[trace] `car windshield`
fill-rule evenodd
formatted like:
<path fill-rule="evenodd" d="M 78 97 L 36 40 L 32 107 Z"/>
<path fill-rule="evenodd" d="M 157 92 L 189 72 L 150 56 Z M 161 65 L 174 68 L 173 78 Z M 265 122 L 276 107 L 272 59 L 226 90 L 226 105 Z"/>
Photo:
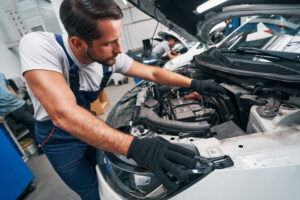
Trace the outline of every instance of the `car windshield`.
<path fill-rule="evenodd" d="M 230 49 L 232 50 L 243 47 L 247 47 L 263 49 L 278 51 L 300 53 L 300 15 L 264 15 L 262 16 L 256 16 L 249 18 L 244 19 L 246 22 L 242 25 L 235 31 L 223 41 L 219 48 L 224 49 Z"/>

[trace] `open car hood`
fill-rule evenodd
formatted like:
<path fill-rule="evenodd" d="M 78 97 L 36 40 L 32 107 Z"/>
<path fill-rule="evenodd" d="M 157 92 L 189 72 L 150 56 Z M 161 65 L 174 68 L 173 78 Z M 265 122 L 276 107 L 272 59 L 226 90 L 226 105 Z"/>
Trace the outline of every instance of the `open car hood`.
<path fill-rule="evenodd" d="M 175 42 L 177 43 L 181 43 L 182 44 L 186 47 L 188 46 L 186 42 L 183 40 L 185 39 L 176 34 L 172 32 L 168 31 L 159 31 L 158 34 L 159 37 L 163 39 L 166 39 L 166 37 L 171 36 L 175 38 Z"/>
<path fill-rule="evenodd" d="M 150 16 L 156 19 L 170 29 L 188 40 L 198 39 L 204 44 L 210 45 L 214 44 L 209 36 L 213 28 L 218 24 L 232 18 L 246 16 L 252 16 L 260 14 L 299 14 L 300 2 L 293 0 L 218 0 L 188 0 L 184 1 L 180 0 L 128 0 L 138 8 Z"/>

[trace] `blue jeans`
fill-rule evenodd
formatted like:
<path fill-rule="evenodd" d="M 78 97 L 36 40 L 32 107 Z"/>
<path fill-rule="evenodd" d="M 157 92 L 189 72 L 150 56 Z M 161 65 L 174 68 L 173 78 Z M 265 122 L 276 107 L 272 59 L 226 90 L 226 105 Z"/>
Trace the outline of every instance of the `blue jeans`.
<path fill-rule="evenodd" d="M 96 163 L 96 149 L 92 147 L 68 133 L 56 127 L 52 124 L 51 120 L 47 121 L 42 121 L 44 122 L 36 121 L 35 124 L 35 131 L 36 137 L 38 141 L 42 146 L 43 151 L 46 155 L 57 173 L 68 186 L 74 191 L 84 200 L 98 200 L 100 199 L 98 191 L 98 182 L 95 169 Z"/>

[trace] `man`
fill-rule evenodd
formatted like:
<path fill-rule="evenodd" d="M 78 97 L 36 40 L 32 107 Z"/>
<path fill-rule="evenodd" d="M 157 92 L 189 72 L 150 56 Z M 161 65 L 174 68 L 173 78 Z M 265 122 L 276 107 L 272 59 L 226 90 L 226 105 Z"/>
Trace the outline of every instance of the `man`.
<path fill-rule="evenodd" d="M 180 55 L 180 53 L 176 53 L 172 48 L 174 46 L 175 42 L 175 38 L 172 36 L 167 36 L 166 39 L 156 45 L 153 49 L 151 53 L 151 59 L 154 59 L 160 62 L 162 56 L 166 53 L 167 53 L 168 58 L 171 59 L 179 55 Z"/>
<path fill-rule="evenodd" d="M 22 99 L 20 95 L 18 95 L 8 83 L 3 73 L 0 73 L 0 121 L 4 120 L 6 116 L 7 117 L 8 117 L 15 120 L 20 123 L 24 124 L 29 130 L 29 135 L 33 140 L 37 148 L 38 144 L 35 138 L 34 131 L 34 121 L 31 113 L 28 107 L 26 102 Z"/>
<path fill-rule="evenodd" d="M 32 98 L 34 106 L 36 123 L 36 137 L 42 145 L 45 153 L 56 171 L 68 186 L 80 195 L 81 199 L 99 199 L 97 188 L 98 184 L 94 166 L 96 161 L 94 155 L 95 147 L 107 151 L 127 156 L 150 170 L 158 177 L 168 190 L 176 190 L 176 185 L 165 175 L 166 170 L 180 181 L 185 181 L 188 177 L 185 171 L 177 167 L 174 163 L 190 168 L 194 167 L 196 163 L 193 152 L 158 138 L 146 138 L 140 139 L 113 129 L 89 112 L 90 102 L 94 101 L 101 90 L 105 87 L 111 73 L 118 72 L 126 75 L 170 85 L 186 87 L 192 87 L 196 90 L 216 93 L 224 89 L 209 81 L 197 81 L 157 67 L 143 65 L 134 61 L 123 53 L 119 42 L 122 24 L 122 13 L 119 7 L 111 0 L 63 0 L 60 9 L 60 18 L 69 35 L 62 36 L 44 32 L 27 34 L 20 42 L 20 54 L 24 76 L 30 89 L 29 93 Z"/>

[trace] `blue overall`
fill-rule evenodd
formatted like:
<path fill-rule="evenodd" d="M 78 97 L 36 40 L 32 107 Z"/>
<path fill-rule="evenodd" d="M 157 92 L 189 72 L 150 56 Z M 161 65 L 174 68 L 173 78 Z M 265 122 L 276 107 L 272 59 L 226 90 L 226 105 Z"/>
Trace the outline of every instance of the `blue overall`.
<path fill-rule="evenodd" d="M 57 173 L 68 186 L 73 190 L 84 200 L 98 200 L 100 199 L 98 191 L 98 183 L 95 169 L 96 161 L 96 149 L 92 147 L 70 134 L 59 128 L 54 126 L 51 120 L 46 121 L 35 121 L 35 132 L 37 140 L 42 146 L 43 150 Z M 62 36 L 57 34 L 55 34 L 56 39 L 63 49 L 68 59 L 70 65 L 69 78 L 70 87 L 76 98 L 77 104 L 89 110 L 90 108 L 90 103 L 96 100 L 99 94 L 106 85 L 112 73 L 107 66 L 103 66 L 103 78 L 98 91 L 80 91 L 78 68 L 68 54 L 63 43 Z"/>

